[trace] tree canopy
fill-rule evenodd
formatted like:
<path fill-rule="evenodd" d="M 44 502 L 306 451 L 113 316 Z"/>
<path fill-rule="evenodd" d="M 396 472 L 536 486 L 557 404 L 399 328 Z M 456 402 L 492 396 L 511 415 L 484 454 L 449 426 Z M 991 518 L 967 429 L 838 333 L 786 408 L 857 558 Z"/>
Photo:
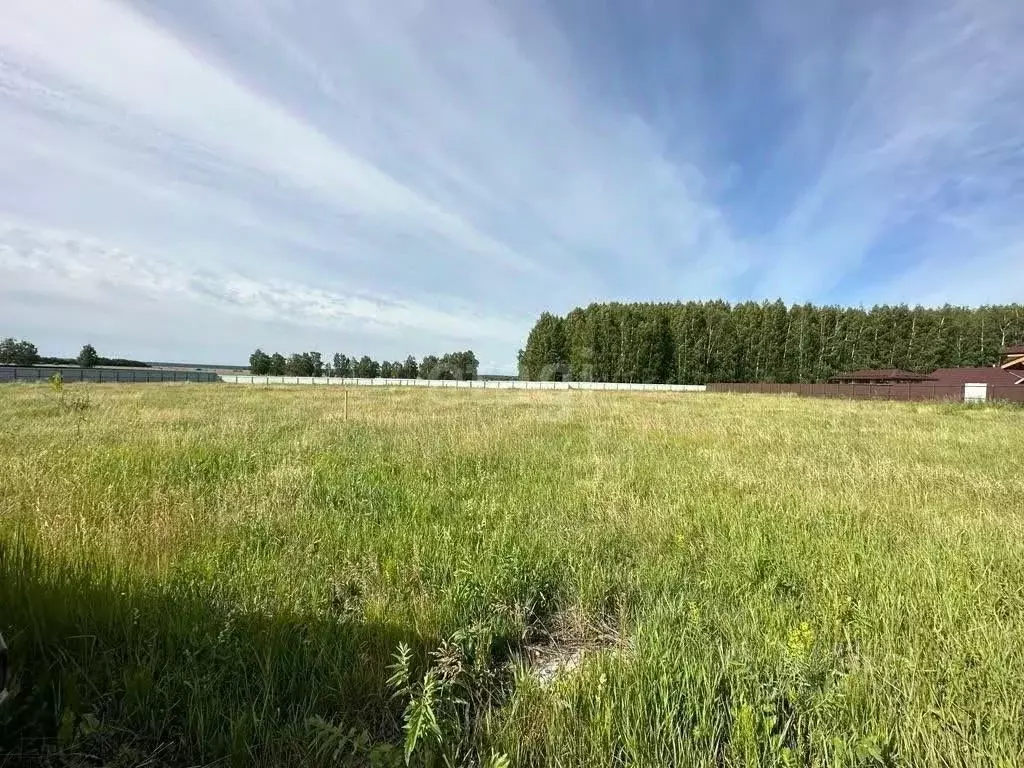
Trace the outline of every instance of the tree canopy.
<path fill-rule="evenodd" d="M 85 344 L 82 348 L 76 360 L 79 366 L 86 368 L 90 368 L 95 367 L 98 363 L 100 358 L 95 348 L 90 344 Z"/>
<path fill-rule="evenodd" d="M 266 375 L 270 374 L 272 361 L 270 356 L 258 348 L 250 355 L 249 362 L 250 370 L 253 374 L 260 375 Z"/>
<path fill-rule="evenodd" d="M 29 341 L 8 338 L 0 340 L 0 364 L 22 366 L 31 366 L 39 362 L 40 358 L 37 347 Z"/>
<path fill-rule="evenodd" d="M 41 365 L 79 366 L 89 368 L 97 366 L 120 367 L 136 367 L 141 368 L 150 367 L 150 364 L 144 361 L 120 358 L 108 358 L 99 356 L 92 344 L 85 344 L 76 358 L 41 356 L 35 344 L 28 341 L 9 337 L 0 340 L 0 365 L 30 366 Z"/>
<path fill-rule="evenodd" d="M 536 380 L 580 380 L 659 383 L 756 382 L 820 382 L 841 371 L 868 368 L 900 368 L 924 373 L 942 367 L 995 365 L 1003 346 L 1024 341 L 1024 304 L 970 308 L 947 306 L 932 308 L 884 305 L 869 309 L 805 304 L 788 306 L 780 301 L 731 304 L 723 301 L 647 304 L 604 303 L 572 310 L 564 318 L 545 312 L 536 322 L 519 357 L 521 377 Z"/>
<path fill-rule="evenodd" d="M 359 358 L 341 353 L 335 353 L 328 364 L 323 363 L 320 352 L 295 353 L 286 358 L 278 352 L 270 355 L 258 348 L 249 356 L 250 371 L 256 375 L 330 376 L 339 377 L 410 379 L 414 378 L 455 379 L 476 379 L 479 375 L 479 361 L 471 350 L 448 353 L 440 357 L 428 355 L 420 362 L 411 354 L 404 361 L 377 361 L 366 355 Z"/>

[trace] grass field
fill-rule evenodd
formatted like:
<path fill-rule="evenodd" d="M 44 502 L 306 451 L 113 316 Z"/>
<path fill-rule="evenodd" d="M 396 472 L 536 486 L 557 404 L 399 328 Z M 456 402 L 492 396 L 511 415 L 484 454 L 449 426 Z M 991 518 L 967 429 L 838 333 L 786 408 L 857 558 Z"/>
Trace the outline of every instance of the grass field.
<path fill-rule="evenodd" d="M 21 765 L 42 755 L 54 765 L 319 765 L 712 766 L 1020 766 L 1024 756 L 1024 410 L 949 405 L 847 402 L 759 396 L 357 389 L 346 394 L 333 388 L 260 389 L 212 385 L 65 387 L 11 385 L 0 389 L 0 624 L 15 666 L 11 695 L 0 707 L 0 764 Z M 579 661 L 552 679 L 533 670 L 537 658 Z"/>

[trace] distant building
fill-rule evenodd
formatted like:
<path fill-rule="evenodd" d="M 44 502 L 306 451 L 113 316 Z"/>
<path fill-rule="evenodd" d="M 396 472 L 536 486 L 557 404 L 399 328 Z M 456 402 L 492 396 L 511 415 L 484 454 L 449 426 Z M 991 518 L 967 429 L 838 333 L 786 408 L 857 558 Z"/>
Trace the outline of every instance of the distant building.
<path fill-rule="evenodd" d="M 1024 345 L 1007 346 L 1003 351 L 999 367 L 1004 370 L 1019 371 L 1024 372 Z"/>
<path fill-rule="evenodd" d="M 921 374 L 900 369 L 869 369 L 836 374 L 829 379 L 830 383 L 884 385 L 918 383 L 928 383 L 938 386 L 952 387 L 967 384 L 987 384 L 991 386 L 1024 386 L 1024 345 L 1011 345 L 1003 350 L 999 364 L 991 367 L 973 367 L 941 368 L 929 374 Z"/>
<path fill-rule="evenodd" d="M 837 374 L 829 379 L 829 383 L 887 385 L 896 384 L 931 382 L 932 378 L 928 375 L 921 374 L 899 369 L 870 369 L 841 373 Z"/>

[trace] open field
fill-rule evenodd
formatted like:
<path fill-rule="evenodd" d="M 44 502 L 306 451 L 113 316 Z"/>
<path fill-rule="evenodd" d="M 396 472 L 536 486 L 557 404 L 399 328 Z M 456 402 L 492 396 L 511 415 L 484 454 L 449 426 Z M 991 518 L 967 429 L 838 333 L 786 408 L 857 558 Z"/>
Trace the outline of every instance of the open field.
<path fill-rule="evenodd" d="M 225 385 L 145 385 L 110 388 L 13 385 L 0 389 L 0 625 L 11 651 L 15 674 L 10 697 L 0 708 L 0 766 L 45 753 L 53 764 L 377 765 L 470 765 L 557 766 L 1014 766 L 1024 755 L 1024 410 L 959 405 L 855 402 L 764 396 L 358 389 L 346 394 L 335 388 L 242 388 Z M 534 660 L 572 659 L 562 674 L 536 674 Z M 398 647 L 408 647 L 407 664 L 394 666 Z"/>

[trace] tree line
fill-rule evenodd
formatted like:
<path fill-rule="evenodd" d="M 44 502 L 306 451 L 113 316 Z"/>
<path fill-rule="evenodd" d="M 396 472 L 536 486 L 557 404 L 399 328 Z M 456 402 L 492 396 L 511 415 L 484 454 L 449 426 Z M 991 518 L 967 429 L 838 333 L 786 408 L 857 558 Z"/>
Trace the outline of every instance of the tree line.
<path fill-rule="evenodd" d="M 268 354 L 261 349 L 256 349 L 249 358 L 250 371 L 255 375 L 288 375 L 310 377 L 369 378 L 421 379 L 436 379 L 465 380 L 479 378 L 479 361 L 471 350 L 444 354 L 440 357 L 429 355 L 418 362 L 414 356 L 409 356 L 403 361 L 377 361 L 365 355 L 358 358 L 336 352 L 328 362 L 318 351 L 294 353 L 286 357 L 279 353 Z"/>
<path fill-rule="evenodd" d="M 69 358 L 41 356 L 36 345 L 28 341 L 9 337 L 0 340 L 0 365 L 9 365 L 29 367 L 36 365 L 76 365 L 87 368 L 98 366 L 119 367 L 151 367 L 147 362 L 120 358 L 109 358 L 100 356 L 92 344 L 85 344 L 76 358 Z"/>
<path fill-rule="evenodd" d="M 1018 304 L 972 308 L 949 306 L 934 308 L 882 305 L 869 309 L 805 304 L 788 306 L 781 301 L 732 303 L 722 301 L 632 304 L 606 303 L 575 309 L 563 317 L 545 312 L 536 322 L 519 357 L 520 376 L 527 379 L 662 383 L 755 382 L 821 382 L 840 372 L 868 368 L 899 368 L 925 373 L 943 367 L 971 367 L 995 365 L 1004 346 L 1024 342 L 1024 305 Z"/>

